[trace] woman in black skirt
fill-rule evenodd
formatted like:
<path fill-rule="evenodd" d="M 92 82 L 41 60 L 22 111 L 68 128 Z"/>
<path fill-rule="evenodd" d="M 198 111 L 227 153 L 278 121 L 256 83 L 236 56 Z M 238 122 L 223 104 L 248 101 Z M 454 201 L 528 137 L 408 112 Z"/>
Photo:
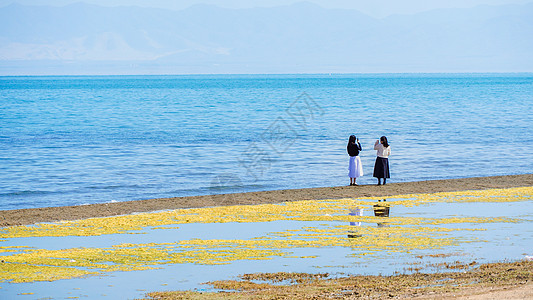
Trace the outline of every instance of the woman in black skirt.
<path fill-rule="evenodd" d="M 373 173 L 373 177 L 378 178 L 378 185 L 381 185 L 381 178 L 383 178 L 383 185 L 387 184 L 386 183 L 386 179 L 391 177 L 390 176 L 388 158 L 391 154 L 391 150 L 386 137 L 382 136 L 380 139 L 375 142 L 374 149 L 377 150 L 377 156 L 375 164 Z"/>

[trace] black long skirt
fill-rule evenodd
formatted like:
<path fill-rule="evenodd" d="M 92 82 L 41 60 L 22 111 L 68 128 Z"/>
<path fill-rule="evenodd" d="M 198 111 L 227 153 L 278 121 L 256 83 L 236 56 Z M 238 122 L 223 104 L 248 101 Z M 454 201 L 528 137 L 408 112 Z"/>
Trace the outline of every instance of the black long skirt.
<path fill-rule="evenodd" d="M 373 173 L 373 177 L 380 178 L 390 178 L 390 176 L 388 158 L 377 157 L 375 164 Z"/>

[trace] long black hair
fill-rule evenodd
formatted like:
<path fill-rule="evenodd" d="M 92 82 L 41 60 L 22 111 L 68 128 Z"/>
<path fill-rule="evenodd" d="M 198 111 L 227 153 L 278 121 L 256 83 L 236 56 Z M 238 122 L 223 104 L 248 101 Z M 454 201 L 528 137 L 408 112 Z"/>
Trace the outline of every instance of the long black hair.
<path fill-rule="evenodd" d="M 386 137 L 387 136 L 382 136 L 380 139 L 380 140 L 384 147 L 389 147 L 388 141 Z"/>
<path fill-rule="evenodd" d="M 350 144 L 355 144 L 356 142 L 356 137 L 355 135 L 351 135 L 349 138 L 348 146 Z"/>

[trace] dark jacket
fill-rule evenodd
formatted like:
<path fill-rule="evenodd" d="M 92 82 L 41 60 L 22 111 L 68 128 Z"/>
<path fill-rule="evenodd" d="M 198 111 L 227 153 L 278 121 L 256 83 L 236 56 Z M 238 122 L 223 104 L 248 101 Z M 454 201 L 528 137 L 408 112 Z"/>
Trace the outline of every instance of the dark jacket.
<path fill-rule="evenodd" d="M 347 151 L 350 157 L 351 156 L 358 156 L 360 151 L 362 151 L 362 147 L 361 147 L 360 143 L 356 142 L 358 143 L 349 143 L 347 146 Z"/>

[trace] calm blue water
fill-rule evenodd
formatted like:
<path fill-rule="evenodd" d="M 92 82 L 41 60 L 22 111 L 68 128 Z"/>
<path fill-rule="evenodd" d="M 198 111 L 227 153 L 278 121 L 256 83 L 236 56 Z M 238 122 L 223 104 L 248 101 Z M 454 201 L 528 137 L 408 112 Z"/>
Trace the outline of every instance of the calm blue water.
<path fill-rule="evenodd" d="M 530 173 L 533 168 L 533 143 L 531 110 L 533 105 L 533 74 L 516 74 L 402 75 L 385 74 L 381 75 L 259 75 L 141 76 L 0 77 L 0 209 L 12 209 L 85 204 L 180 196 L 344 185 L 348 184 L 346 144 L 349 135 L 356 134 L 364 146 L 361 154 L 365 176 L 357 181 L 362 184 L 375 184 L 375 179 L 371 177 L 375 152 L 372 148 L 374 141 L 382 135 L 388 136 L 392 149 L 390 160 L 392 182 Z"/>

